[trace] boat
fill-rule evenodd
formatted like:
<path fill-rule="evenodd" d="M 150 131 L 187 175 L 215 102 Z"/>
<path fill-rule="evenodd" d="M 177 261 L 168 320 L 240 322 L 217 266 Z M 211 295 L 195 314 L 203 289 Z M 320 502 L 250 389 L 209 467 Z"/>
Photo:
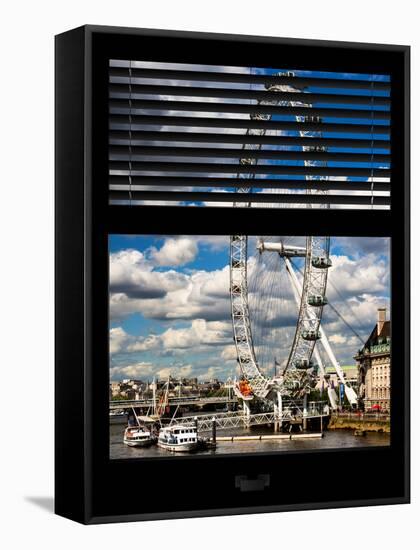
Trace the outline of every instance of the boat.
<path fill-rule="evenodd" d="M 151 432 L 140 426 L 130 426 L 125 429 L 124 436 L 124 443 L 129 446 L 136 447 L 143 447 L 151 445 L 154 441 L 153 437 Z"/>
<path fill-rule="evenodd" d="M 175 452 L 189 452 L 197 449 L 199 444 L 196 426 L 188 425 L 178 425 L 174 425 L 161 428 L 159 434 L 157 442 L 158 446 L 167 450 Z"/>

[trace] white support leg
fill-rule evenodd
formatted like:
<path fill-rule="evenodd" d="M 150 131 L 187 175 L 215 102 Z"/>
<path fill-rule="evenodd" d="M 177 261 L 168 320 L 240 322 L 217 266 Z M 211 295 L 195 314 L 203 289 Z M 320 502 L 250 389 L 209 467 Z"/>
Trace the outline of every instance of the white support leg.
<path fill-rule="evenodd" d="M 277 404 L 276 408 L 277 418 L 277 427 L 276 431 L 281 431 L 282 427 L 282 396 L 280 391 L 277 391 Z"/>
<path fill-rule="evenodd" d="M 243 406 L 244 422 L 245 426 L 249 426 L 250 420 L 250 415 L 251 413 L 249 404 L 247 401 L 243 400 Z"/>
<path fill-rule="evenodd" d="M 303 399 L 303 430 L 306 431 L 307 429 L 307 420 L 308 412 L 307 405 L 308 397 L 307 393 L 305 393 Z"/>
<path fill-rule="evenodd" d="M 344 384 L 346 396 L 351 405 L 357 405 L 357 395 L 353 388 L 347 384 L 344 375 L 344 373 L 332 350 L 327 337 L 321 325 L 320 324 L 319 329 L 321 338 L 320 341 L 336 371 L 338 377 L 343 384 Z M 287 271 L 291 279 L 295 295 L 295 299 L 299 305 L 300 304 L 302 289 L 301 285 L 294 271 L 290 261 L 286 256 L 285 260 Z M 319 353 L 315 348 L 314 353 L 318 361 Z M 332 401 L 330 405 L 334 406 Z M 327 393 L 330 397 L 330 392 Z M 336 401 L 335 406 L 336 408 Z"/>

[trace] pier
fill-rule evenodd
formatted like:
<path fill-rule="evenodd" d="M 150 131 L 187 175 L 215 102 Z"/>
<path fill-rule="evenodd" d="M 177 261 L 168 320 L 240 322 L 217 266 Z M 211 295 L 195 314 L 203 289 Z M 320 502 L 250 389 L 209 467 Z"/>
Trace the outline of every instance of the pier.
<path fill-rule="evenodd" d="M 318 421 L 321 432 L 328 422 L 329 414 L 324 409 L 324 403 L 314 403 L 309 404 L 307 409 L 295 407 L 286 407 L 280 412 L 277 410 L 271 412 L 255 413 L 251 413 L 245 406 L 243 410 L 192 416 L 186 416 L 175 418 L 175 423 L 184 425 L 196 424 L 200 432 L 208 432 L 212 431 L 214 421 L 218 430 L 223 430 L 237 428 L 247 428 L 253 426 L 272 425 L 277 432 L 285 425 L 290 429 L 296 424 L 302 431 L 305 428 L 308 421 Z"/>
<path fill-rule="evenodd" d="M 216 442 L 225 441 L 223 442 L 250 441 L 261 441 L 284 440 L 314 439 L 318 439 L 323 437 L 323 433 L 319 432 L 320 433 L 309 433 L 287 434 L 260 435 L 249 435 L 227 436 L 216 436 Z"/>
<path fill-rule="evenodd" d="M 241 407 L 237 410 L 227 410 L 220 413 L 216 410 L 204 414 L 176 415 L 179 406 L 187 406 L 198 409 L 206 405 L 235 404 L 239 403 L 237 396 L 227 397 L 169 397 L 165 404 L 169 406 L 176 406 L 175 414 L 171 418 L 172 423 L 184 425 L 195 424 L 200 432 L 212 432 L 214 421 L 218 431 L 239 428 L 248 428 L 254 426 L 263 426 L 272 425 L 275 431 L 292 431 L 295 426 L 301 431 L 306 431 L 309 424 L 322 432 L 327 426 L 330 416 L 329 410 L 325 402 L 307 402 L 303 400 L 299 402 L 284 402 L 281 411 L 277 406 L 271 411 L 253 413 L 247 403 L 242 400 Z M 156 407 L 152 399 L 142 399 L 144 400 L 110 401 L 110 410 L 132 410 Z M 169 420 L 170 414 L 160 416 Z"/>

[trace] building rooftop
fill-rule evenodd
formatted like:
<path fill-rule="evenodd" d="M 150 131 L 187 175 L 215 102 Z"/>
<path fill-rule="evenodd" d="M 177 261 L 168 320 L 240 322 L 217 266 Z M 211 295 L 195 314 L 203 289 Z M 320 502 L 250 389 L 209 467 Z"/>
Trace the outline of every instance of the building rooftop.
<path fill-rule="evenodd" d="M 390 321 L 385 319 L 386 312 L 385 308 L 378 308 L 378 320 L 374 327 L 365 344 L 359 351 L 356 359 L 362 355 L 373 354 L 381 354 L 390 352 L 390 346 L 391 332 Z"/>

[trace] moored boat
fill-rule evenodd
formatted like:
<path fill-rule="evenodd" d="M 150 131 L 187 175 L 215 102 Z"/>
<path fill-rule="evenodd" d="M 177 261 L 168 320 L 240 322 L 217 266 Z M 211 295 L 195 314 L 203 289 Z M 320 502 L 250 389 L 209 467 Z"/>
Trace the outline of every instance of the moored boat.
<path fill-rule="evenodd" d="M 136 447 L 143 447 L 151 445 L 153 442 L 153 437 L 150 431 L 140 426 L 130 427 L 130 426 L 125 429 L 124 436 L 124 443 L 129 446 Z"/>
<path fill-rule="evenodd" d="M 174 425 L 161 428 L 159 434 L 157 442 L 158 446 L 167 450 L 175 452 L 189 452 L 197 449 L 199 443 L 198 438 L 197 429 L 195 426 L 181 425 Z"/>

